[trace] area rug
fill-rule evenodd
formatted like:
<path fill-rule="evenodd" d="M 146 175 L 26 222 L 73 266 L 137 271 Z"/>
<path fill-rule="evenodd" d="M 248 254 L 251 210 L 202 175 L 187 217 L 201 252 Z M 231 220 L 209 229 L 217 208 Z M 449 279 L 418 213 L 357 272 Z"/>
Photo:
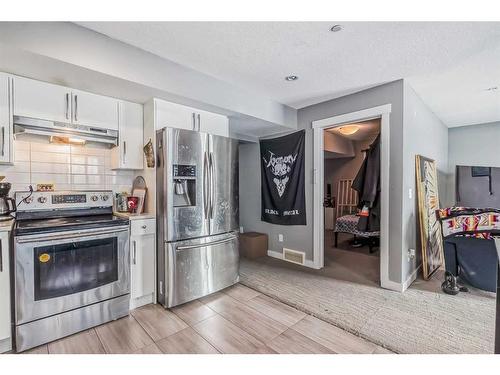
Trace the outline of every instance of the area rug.
<path fill-rule="evenodd" d="M 280 260 L 252 261 L 242 259 L 240 266 L 240 282 L 247 286 L 352 333 L 398 353 L 494 353 L 495 300 L 493 295 L 484 296 L 462 293 L 456 296 L 410 288 L 404 293 L 389 291 L 373 285 L 365 285 L 337 279 L 297 267 L 283 266 Z"/>

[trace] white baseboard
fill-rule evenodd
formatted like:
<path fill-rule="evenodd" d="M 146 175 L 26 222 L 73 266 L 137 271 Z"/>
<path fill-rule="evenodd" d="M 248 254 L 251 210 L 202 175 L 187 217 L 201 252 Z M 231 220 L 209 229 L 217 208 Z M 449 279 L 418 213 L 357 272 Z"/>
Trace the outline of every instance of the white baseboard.
<path fill-rule="evenodd" d="M 0 353 L 3 353 L 8 352 L 12 350 L 12 339 L 9 337 L 1 340 L 0 341 Z"/>
<path fill-rule="evenodd" d="M 423 265 L 419 265 L 412 273 L 403 284 L 403 292 L 407 289 L 408 289 L 411 284 L 415 281 L 419 271 L 422 266 Z"/>
<path fill-rule="evenodd" d="M 283 254 L 280 252 L 271 250 L 267 250 L 267 255 L 274 258 L 283 260 Z M 312 260 L 309 260 L 307 258 L 302 266 L 309 267 L 307 268 L 319 269 L 314 263 Z"/>
<path fill-rule="evenodd" d="M 279 259 L 282 259 L 282 253 L 280 252 L 275 251 L 271 250 L 268 250 L 267 253 L 268 256 Z"/>
<path fill-rule="evenodd" d="M 382 281 L 381 286 L 385 289 L 387 289 L 399 292 L 403 292 L 407 290 L 416 278 L 421 267 L 421 265 L 419 265 L 409 276 L 403 283 L 399 283 L 388 280 Z"/>
<path fill-rule="evenodd" d="M 130 310 L 135 309 L 142 306 L 149 304 L 154 303 L 154 293 L 134 299 L 131 299 L 130 302 Z"/>

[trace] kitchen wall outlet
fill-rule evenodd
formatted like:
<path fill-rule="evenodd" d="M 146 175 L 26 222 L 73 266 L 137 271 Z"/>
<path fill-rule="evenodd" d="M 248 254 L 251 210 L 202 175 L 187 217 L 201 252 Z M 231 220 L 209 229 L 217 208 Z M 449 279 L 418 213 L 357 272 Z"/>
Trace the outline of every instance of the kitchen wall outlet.
<path fill-rule="evenodd" d="M 244 233 L 244 229 L 243 226 L 240 226 L 239 228 L 239 232 L 242 233 Z"/>
<path fill-rule="evenodd" d="M 283 240 L 283 234 L 278 234 L 278 240 L 279 242 L 283 242 L 284 238 Z"/>
<path fill-rule="evenodd" d="M 409 199 L 413 199 L 413 192 L 412 188 L 409 188 L 408 191 L 408 197 Z"/>

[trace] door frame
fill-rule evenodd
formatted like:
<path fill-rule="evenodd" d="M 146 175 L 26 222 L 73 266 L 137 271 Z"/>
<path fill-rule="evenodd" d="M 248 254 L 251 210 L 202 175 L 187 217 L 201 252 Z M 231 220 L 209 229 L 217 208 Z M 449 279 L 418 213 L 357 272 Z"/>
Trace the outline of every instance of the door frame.
<path fill-rule="evenodd" d="M 381 150 L 381 201 L 380 246 L 380 278 L 382 288 L 394 289 L 394 282 L 389 280 L 389 207 L 390 155 L 390 123 L 391 103 L 379 106 L 318 120 L 312 122 L 313 134 L 313 168 L 314 197 L 313 204 L 313 258 L 314 268 L 319 269 L 324 267 L 324 211 L 323 207 L 324 189 L 324 133 L 325 129 L 341 126 L 350 123 L 364 121 L 381 118 L 381 136 L 380 140 Z"/>

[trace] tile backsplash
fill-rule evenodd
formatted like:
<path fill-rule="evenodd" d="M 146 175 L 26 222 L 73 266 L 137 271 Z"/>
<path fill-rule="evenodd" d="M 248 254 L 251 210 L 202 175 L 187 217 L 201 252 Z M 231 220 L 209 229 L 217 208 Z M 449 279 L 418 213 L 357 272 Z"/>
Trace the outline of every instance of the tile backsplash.
<path fill-rule="evenodd" d="M 134 177 L 134 171 L 117 171 L 111 170 L 111 150 L 102 145 L 90 144 L 83 146 L 59 144 L 52 144 L 47 141 L 27 141 L 14 140 L 14 165 L 0 165 L 0 175 L 6 176 L 3 181 L 12 183 L 11 192 L 22 190 L 28 190 L 30 184 L 36 189 L 36 183 L 55 183 L 55 190 L 100 190 L 105 189 L 117 192 L 125 191 L 130 192 Z"/>

